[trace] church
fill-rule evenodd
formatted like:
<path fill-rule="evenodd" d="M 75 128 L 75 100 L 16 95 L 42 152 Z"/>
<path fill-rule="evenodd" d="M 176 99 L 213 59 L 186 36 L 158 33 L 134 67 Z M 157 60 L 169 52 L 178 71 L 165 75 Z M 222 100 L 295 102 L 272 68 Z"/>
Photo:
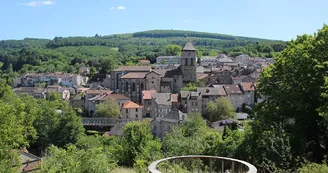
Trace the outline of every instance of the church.
<path fill-rule="evenodd" d="M 196 50 L 191 42 L 188 41 L 184 47 L 181 51 L 181 58 L 180 65 L 177 69 L 169 70 L 165 71 L 163 76 L 161 79 L 160 88 L 160 92 L 170 92 L 175 93 L 179 91 L 188 83 L 192 82 L 196 82 L 196 71 L 197 67 L 196 58 Z"/>
<path fill-rule="evenodd" d="M 196 82 L 197 78 L 196 72 L 197 66 L 196 59 L 196 50 L 192 43 L 188 41 L 181 51 L 181 57 L 180 66 L 176 69 L 162 69 L 154 70 L 149 66 L 123 66 L 119 68 L 112 71 L 110 75 L 110 88 L 113 92 L 122 94 L 131 99 L 132 101 L 140 104 L 142 100 L 142 90 L 155 90 L 162 93 L 177 93 L 187 84 L 191 82 Z"/>

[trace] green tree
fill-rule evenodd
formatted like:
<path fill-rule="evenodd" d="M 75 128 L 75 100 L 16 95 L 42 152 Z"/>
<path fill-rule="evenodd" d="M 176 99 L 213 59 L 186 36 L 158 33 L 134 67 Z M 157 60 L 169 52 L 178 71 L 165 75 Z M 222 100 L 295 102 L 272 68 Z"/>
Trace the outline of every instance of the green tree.
<path fill-rule="evenodd" d="M 326 120 L 324 118 L 327 113 L 326 108 L 328 101 L 325 95 L 326 91 L 325 86 L 325 78 L 327 75 L 328 66 L 327 60 L 328 52 L 326 48 L 328 45 L 328 26 L 324 25 L 325 26 L 314 35 L 306 35 L 298 36 L 296 40 L 290 41 L 287 48 L 280 53 L 275 59 L 275 64 L 264 70 L 259 80 L 258 92 L 268 98 L 256 108 L 255 116 L 257 120 L 256 126 L 252 127 L 254 135 L 258 137 L 256 140 L 261 140 L 261 133 L 271 131 L 271 126 L 281 122 L 281 128 L 287 136 L 283 137 L 288 141 L 291 149 L 292 158 L 299 158 L 308 160 L 311 162 L 320 162 L 324 159 L 324 155 L 328 152 L 327 147 L 328 136 L 326 132 L 328 128 Z M 277 160 L 270 157 L 265 157 L 270 161 L 270 164 L 274 163 L 277 167 L 287 169 L 295 169 L 296 164 L 280 165 L 280 161 L 284 159 L 289 159 L 288 157 Z M 266 153 L 258 150 L 261 146 L 257 145 L 256 151 L 260 153 Z M 279 145 L 278 140 L 272 145 Z"/>
<path fill-rule="evenodd" d="M 161 153 L 161 144 L 158 139 L 154 139 L 151 133 L 151 129 L 147 121 L 141 122 L 130 122 L 125 125 L 123 131 L 122 143 L 123 147 L 123 151 L 122 155 L 123 157 L 121 161 L 122 164 L 128 166 L 133 166 L 133 164 L 138 163 L 138 167 L 140 167 L 140 161 L 144 161 L 143 167 L 146 169 L 151 162 L 161 158 L 162 154 Z"/>
<path fill-rule="evenodd" d="M 120 116 L 120 110 L 115 100 L 111 99 L 109 99 L 109 100 L 103 103 L 98 104 L 96 107 L 96 116 L 101 117 L 115 118 Z"/>
<path fill-rule="evenodd" d="M 42 162 L 42 172 L 70 172 L 74 173 L 87 172 L 101 173 L 106 172 L 110 172 L 117 166 L 114 160 L 105 152 L 103 147 L 91 148 L 85 150 L 76 148 L 74 145 L 69 145 L 66 150 L 52 146 L 48 148 L 46 155 Z"/>
<path fill-rule="evenodd" d="M 327 164 L 320 164 L 314 163 L 310 163 L 305 165 L 304 165 L 300 168 L 298 170 L 299 173 L 319 173 L 328 172 L 328 168 Z"/>
<path fill-rule="evenodd" d="M 193 83 L 188 83 L 188 84 L 180 90 L 185 91 L 197 91 L 197 88 L 195 84 Z"/>
<path fill-rule="evenodd" d="M 231 118 L 235 119 L 236 117 L 233 106 L 228 98 L 219 98 L 213 102 L 209 102 L 207 108 L 207 112 L 209 119 L 209 121 L 213 122 L 226 119 Z"/>
<path fill-rule="evenodd" d="M 165 51 L 167 56 L 171 56 L 180 55 L 181 53 L 181 51 L 182 47 L 178 45 L 169 45 L 165 47 Z"/>

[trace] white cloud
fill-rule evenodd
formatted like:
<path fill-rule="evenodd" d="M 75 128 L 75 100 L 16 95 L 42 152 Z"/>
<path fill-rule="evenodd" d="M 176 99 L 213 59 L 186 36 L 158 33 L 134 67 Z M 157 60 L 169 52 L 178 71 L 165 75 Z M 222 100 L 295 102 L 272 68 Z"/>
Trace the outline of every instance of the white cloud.
<path fill-rule="evenodd" d="M 52 5 L 55 3 L 52 1 L 32 1 L 25 4 L 26 5 L 31 7 L 40 6 L 48 5 Z"/>
<path fill-rule="evenodd" d="M 114 10 L 125 10 L 125 7 L 123 6 L 119 6 L 117 7 L 112 7 L 109 9 Z"/>

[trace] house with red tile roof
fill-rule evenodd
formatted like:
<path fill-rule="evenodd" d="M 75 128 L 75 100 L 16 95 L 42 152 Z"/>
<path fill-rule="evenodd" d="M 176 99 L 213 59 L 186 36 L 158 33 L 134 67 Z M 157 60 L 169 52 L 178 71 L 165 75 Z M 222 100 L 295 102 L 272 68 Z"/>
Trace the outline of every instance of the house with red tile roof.
<path fill-rule="evenodd" d="M 141 106 L 138 104 L 131 101 L 127 101 L 129 102 L 124 103 L 122 108 L 121 113 L 122 118 L 131 119 L 140 119 L 142 118 L 142 114 L 143 106 Z"/>

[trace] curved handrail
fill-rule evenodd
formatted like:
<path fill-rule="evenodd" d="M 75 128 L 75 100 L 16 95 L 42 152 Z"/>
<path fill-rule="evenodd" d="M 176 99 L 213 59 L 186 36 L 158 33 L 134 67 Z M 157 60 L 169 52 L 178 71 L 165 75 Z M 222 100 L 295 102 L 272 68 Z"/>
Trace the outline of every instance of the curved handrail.
<path fill-rule="evenodd" d="M 195 158 L 199 159 L 200 158 L 215 159 L 226 160 L 234 162 L 237 162 L 246 165 L 248 168 L 248 172 L 246 173 L 257 173 L 257 170 L 255 166 L 247 162 L 240 160 L 231 158 L 215 156 L 211 156 L 197 155 L 190 155 L 186 156 L 182 156 L 170 157 L 162 159 L 152 162 L 148 168 L 148 169 L 150 172 L 151 173 L 161 173 L 161 172 L 157 170 L 157 165 L 161 163 L 162 162 L 172 160 L 180 159 L 191 158 Z"/>

